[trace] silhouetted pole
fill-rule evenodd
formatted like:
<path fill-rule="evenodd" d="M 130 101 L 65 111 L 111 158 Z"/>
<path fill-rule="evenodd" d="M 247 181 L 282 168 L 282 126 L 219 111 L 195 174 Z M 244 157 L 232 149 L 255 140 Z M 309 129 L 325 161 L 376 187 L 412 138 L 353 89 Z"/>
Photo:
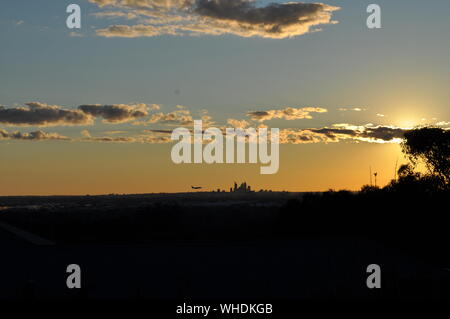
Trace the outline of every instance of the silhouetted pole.
<path fill-rule="evenodd" d="M 397 179 L 397 172 L 398 162 L 398 158 L 397 158 L 395 166 L 394 175 L 394 181 L 398 180 Z"/>

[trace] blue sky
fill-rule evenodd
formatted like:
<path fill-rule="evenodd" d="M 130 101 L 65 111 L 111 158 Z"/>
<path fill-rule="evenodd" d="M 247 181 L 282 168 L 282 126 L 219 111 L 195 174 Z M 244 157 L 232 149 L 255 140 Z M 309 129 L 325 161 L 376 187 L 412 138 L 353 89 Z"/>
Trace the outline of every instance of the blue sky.
<path fill-rule="evenodd" d="M 319 105 L 324 107 L 369 106 L 387 114 L 384 96 L 394 83 L 406 77 L 412 82 L 406 92 L 422 86 L 435 93 L 423 83 L 432 79 L 437 91 L 448 82 L 450 44 L 447 40 L 450 27 L 448 16 L 450 5 L 449 1 L 378 1 L 383 10 L 383 30 L 368 30 L 365 25 L 367 1 L 329 1 L 325 3 L 342 7 L 333 16 L 340 24 L 323 26 L 323 31 L 289 39 L 280 40 L 253 38 L 241 38 L 234 35 L 189 37 L 165 36 L 150 38 L 118 39 L 95 37 L 91 28 L 99 28 L 111 22 L 89 15 L 101 9 L 86 1 L 78 1 L 82 9 L 82 38 L 68 37 L 69 31 L 65 26 L 65 8 L 71 1 L 19 1 L 3 2 L 0 14 L 1 35 L 2 42 L 0 95 L 2 104 L 8 105 L 36 100 L 51 104 L 75 106 L 86 103 L 122 103 L 139 102 L 158 103 L 169 106 L 180 104 L 196 109 L 208 109 L 217 116 L 229 116 L 252 108 L 291 105 Z M 448 117 L 447 111 L 438 103 L 429 110 L 434 116 Z"/>

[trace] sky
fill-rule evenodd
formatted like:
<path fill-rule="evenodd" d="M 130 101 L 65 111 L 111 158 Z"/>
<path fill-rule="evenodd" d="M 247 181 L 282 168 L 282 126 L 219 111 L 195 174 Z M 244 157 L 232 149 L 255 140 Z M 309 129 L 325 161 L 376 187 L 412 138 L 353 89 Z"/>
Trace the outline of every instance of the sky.
<path fill-rule="evenodd" d="M 369 168 L 378 173 L 378 183 L 383 186 L 394 177 L 396 163 L 405 162 L 398 142 L 406 129 L 427 124 L 449 127 L 450 117 L 448 84 L 450 79 L 449 2 L 445 0 L 347 1 L 300 2 L 231 0 L 100 0 L 42 1 L 2 0 L 0 15 L 0 195 L 38 195 L 175 192 L 190 191 L 191 185 L 198 185 L 208 189 L 227 189 L 235 182 L 247 181 L 255 189 L 299 191 L 320 191 L 330 189 L 358 189 L 369 182 Z M 260 175 L 260 164 L 174 164 L 170 157 L 171 150 L 170 131 L 177 127 L 192 128 L 192 121 L 198 119 L 213 127 L 266 127 L 280 129 L 280 166 L 277 175 Z M 368 29 L 366 8 L 371 2 L 381 6 L 382 29 Z M 81 7 L 81 29 L 68 29 L 66 7 L 73 2 Z"/>

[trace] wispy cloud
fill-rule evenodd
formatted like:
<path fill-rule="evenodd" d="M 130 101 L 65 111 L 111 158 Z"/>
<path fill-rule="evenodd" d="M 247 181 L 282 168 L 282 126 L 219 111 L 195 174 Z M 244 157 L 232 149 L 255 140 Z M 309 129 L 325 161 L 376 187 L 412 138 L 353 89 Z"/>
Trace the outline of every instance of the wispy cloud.
<path fill-rule="evenodd" d="M 83 37 L 85 36 L 81 33 L 72 31 L 72 32 L 69 33 L 69 36 L 72 37 Z"/>
<path fill-rule="evenodd" d="M 135 19 L 139 16 L 136 14 L 131 12 L 111 11 L 105 11 L 103 12 L 98 12 L 91 14 L 94 16 L 98 18 L 108 18 L 112 19 L 117 18 L 125 18 L 129 20 Z"/>
<path fill-rule="evenodd" d="M 345 112 L 348 111 L 352 111 L 359 112 L 366 111 L 366 109 L 361 107 L 356 107 L 350 108 L 343 107 L 339 108 L 339 111 Z"/>
<path fill-rule="evenodd" d="M 168 143 L 172 142 L 170 135 L 156 131 L 151 131 L 149 130 L 144 132 L 150 134 L 142 134 L 134 136 L 105 136 L 95 137 L 90 135 L 83 138 L 79 141 L 86 142 L 93 142 L 116 143 L 138 143 L 161 144 Z"/>

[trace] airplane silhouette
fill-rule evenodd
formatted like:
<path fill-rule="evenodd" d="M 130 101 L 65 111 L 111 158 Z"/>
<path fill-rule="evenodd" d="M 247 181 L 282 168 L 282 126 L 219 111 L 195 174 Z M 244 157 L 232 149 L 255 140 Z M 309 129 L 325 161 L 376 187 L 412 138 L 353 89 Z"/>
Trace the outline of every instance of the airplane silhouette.
<path fill-rule="evenodd" d="M 191 186 L 191 188 L 197 190 L 202 189 L 202 187 Z"/>

